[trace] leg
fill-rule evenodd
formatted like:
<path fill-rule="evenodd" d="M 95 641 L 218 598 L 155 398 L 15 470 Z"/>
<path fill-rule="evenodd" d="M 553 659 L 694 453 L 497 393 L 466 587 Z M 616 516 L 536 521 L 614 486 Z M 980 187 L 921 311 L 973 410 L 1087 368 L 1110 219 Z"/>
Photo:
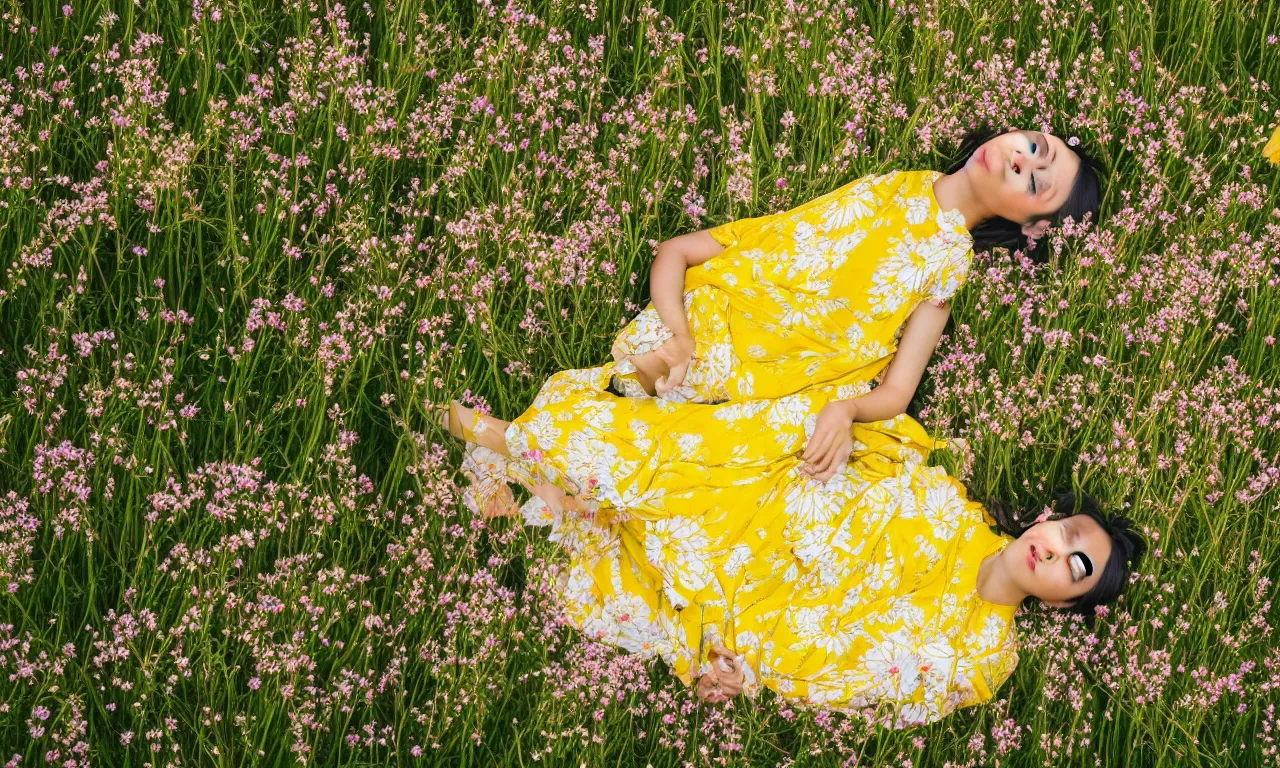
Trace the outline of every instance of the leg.
<path fill-rule="evenodd" d="M 464 407 L 457 401 L 451 401 L 448 408 L 442 409 L 440 422 L 451 434 L 470 443 L 464 448 L 461 472 L 468 482 L 462 487 L 461 500 L 464 506 L 476 514 L 488 519 L 516 515 L 519 509 L 508 483 L 508 461 L 511 457 L 504 435 L 507 422 L 478 413 L 473 409 Z"/>
<path fill-rule="evenodd" d="M 469 447 L 464 456 L 462 471 L 472 484 L 464 491 L 464 504 L 489 518 L 518 515 L 519 510 L 507 482 L 514 480 L 558 511 L 569 509 L 577 511 L 585 509 L 576 499 L 549 482 L 533 485 L 526 481 L 525 472 L 509 472 L 506 463 L 501 459 Z M 442 418 L 443 425 L 454 435 L 507 459 L 513 459 L 505 439 L 505 432 L 510 422 L 479 413 L 453 400 Z M 470 423 L 472 428 L 461 428 Z"/>
<path fill-rule="evenodd" d="M 505 439 L 505 431 L 511 423 L 485 414 L 474 414 L 473 409 L 458 409 L 467 411 L 462 415 L 467 419 L 476 418 L 474 430 L 478 439 L 478 444 L 490 449 L 509 459 L 512 457 Z"/>
<path fill-rule="evenodd" d="M 463 406 L 456 401 L 452 401 L 449 409 L 445 411 L 441 419 L 442 425 L 454 436 L 487 448 L 507 458 L 512 458 L 505 440 L 505 430 L 511 423 L 485 414 L 479 414 L 473 409 Z"/>

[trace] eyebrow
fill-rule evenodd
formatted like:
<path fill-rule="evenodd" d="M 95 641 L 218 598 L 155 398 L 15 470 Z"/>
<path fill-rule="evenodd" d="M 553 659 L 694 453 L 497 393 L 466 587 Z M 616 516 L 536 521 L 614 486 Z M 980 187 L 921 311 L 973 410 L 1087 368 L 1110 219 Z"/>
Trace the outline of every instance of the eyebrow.
<path fill-rule="evenodd" d="M 1052 153 L 1049 160 L 1050 167 L 1056 159 L 1057 151 L 1053 148 L 1048 139 L 1042 132 L 1038 132 L 1045 146 L 1046 150 Z M 1045 194 L 1041 196 L 1047 196 L 1049 192 L 1055 188 L 1051 174 L 1044 174 L 1049 178 L 1049 182 L 1044 186 L 1043 190 Z"/>

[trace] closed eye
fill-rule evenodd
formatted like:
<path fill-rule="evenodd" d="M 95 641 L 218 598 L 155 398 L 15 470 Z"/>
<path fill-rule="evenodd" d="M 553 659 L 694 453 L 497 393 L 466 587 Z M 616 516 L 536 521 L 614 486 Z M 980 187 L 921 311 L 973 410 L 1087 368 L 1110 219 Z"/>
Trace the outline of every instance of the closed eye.
<path fill-rule="evenodd" d="M 1031 178 L 1030 187 L 1030 192 L 1033 196 L 1036 191 L 1036 187 L 1034 175 L 1033 173 L 1029 174 Z M 1037 145 L 1034 141 L 1031 144 L 1032 154 L 1036 154 Z"/>

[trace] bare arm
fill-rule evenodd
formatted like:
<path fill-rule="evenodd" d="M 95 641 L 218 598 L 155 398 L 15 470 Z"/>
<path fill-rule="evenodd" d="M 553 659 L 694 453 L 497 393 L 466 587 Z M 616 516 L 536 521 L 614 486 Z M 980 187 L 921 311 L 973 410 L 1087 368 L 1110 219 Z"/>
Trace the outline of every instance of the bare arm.
<path fill-rule="evenodd" d="M 661 320 L 676 337 L 687 338 L 691 336 L 684 307 L 684 289 L 685 273 L 688 268 L 699 265 L 724 250 L 723 246 L 708 234 L 708 229 L 665 240 L 659 245 L 651 273 L 651 300 Z"/>
<path fill-rule="evenodd" d="M 853 446 L 850 428 L 853 422 L 866 423 L 891 419 L 905 412 L 942 334 L 950 309 L 948 304 L 938 306 L 925 301 L 915 309 L 905 323 L 897 351 L 885 371 L 881 384 L 867 394 L 856 398 L 828 402 L 818 415 L 817 423 L 801 457 L 801 472 L 825 483 L 847 462 Z"/>
<path fill-rule="evenodd" d="M 920 304 L 912 313 L 905 324 L 898 348 L 887 369 L 880 385 L 867 394 L 841 402 L 853 405 L 854 420 L 862 423 L 889 419 L 904 413 L 913 396 L 941 336 L 950 312 L 949 302 L 941 307 L 927 301 Z"/>

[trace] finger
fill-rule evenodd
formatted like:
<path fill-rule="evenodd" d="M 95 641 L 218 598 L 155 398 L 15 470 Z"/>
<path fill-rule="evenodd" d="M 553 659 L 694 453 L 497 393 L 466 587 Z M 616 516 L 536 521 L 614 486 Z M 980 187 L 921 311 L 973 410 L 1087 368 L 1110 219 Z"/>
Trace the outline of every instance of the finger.
<path fill-rule="evenodd" d="M 846 444 L 840 454 L 840 458 L 838 464 L 840 466 L 844 466 L 848 464 L 852 453 L 853 447 L 851 442 Z"/>
<path fill-rule="evenodd" d="M 726 699 L 730 698 L 742 692 L 742 687 L 739 683 L 730 681 L 722 681 L 716 691 L 724 695 Z"/>
<path fill-rule="evenodd" d="M 824 482 L 834 476 L 847 462 L 852 449 L 839 446 L 832 452 L 829 464 L 825 466 L 822 471 L 825 475 L 823 479 Z"/>
<path fill-rule="evenodd" d="M 814 455 L 816 447 L 821 439 L 822 435 L 821 429 L 816 429 L 814 433 L 808 440 L 801 455 L 801 460 L 807 462 Z"/>
<path fill-rule="evenodd" d="M 815 475 L 820 472 L 826 461 L 830 449 L 825 447 L 820 449 L 815 449 L 812 456 L 808 461 L 808 474 Z"/>
<path fill-rule="evenodd" d="M 669 374 L 666 378 L 669 383 L 670 388 L 674 389 L 682 383 L 689 366 L 689 362 L 687 359 L 671 366 Z"/>
<path fill-rule="evenodd" d="M 826 443 L 830 441 L 831 437 L 831 430 L 826 429 L 823 425 L 815 429 L 814 434 L 807 443 L 802 459 L 808 462 L 823 454 L 826 448 Z"/>
<path fill-rule="evenodd" d="M 818 468 L 818 458 L 816 458 L 806 463 L 802 466 L 801 473 L 807 476 L 814 476 Z"/>
<path fill-rule="evenodd" d="M 705 701 L 711 703 L 719 703 L 724 700 L 724 690 L 714 682 L 712 677 L 705 675 L 703 677 L 707 682 L 704 688 L 700 688 L 699 695 Z"/>
<path fill-rule="evenodd" d="M 850 441 L 845 440 L 837 443 L 832 452 L 831 463 L 827 470 L 833 475 L 838 472 L 848 462 L 848 458 L 852 450 L 852 445 Z"/>
<path fill-rule="evenodd" d="M 830 446 L 824 459 L 824 463 L 822 469 L 824 471 L 829 471 L 838 465 L 840 459 L 841 447 L 838 442 Z"/>
<path fill-rule="evenodd" d="M 838 457 L 838 450 L 831 449 L 818 461 L 815 471 L 824 481 L 834 474 L 833 469 L 836 465 L 836 461 Z"/>
<path fill-rule="evenodd" d="M 832 479 L 839 471 L 839 465 L 837 464 L 823 471 L 823 473 L 818 478 L 821 482 L 825 483 Z"/>
<path fill-rule="evenodd" d="M 697 691 L 700 698 L 706 699 L 715 689 L 713 682 L 713 677 L 709 674 L 704 674 L 698 679 Z"/>

